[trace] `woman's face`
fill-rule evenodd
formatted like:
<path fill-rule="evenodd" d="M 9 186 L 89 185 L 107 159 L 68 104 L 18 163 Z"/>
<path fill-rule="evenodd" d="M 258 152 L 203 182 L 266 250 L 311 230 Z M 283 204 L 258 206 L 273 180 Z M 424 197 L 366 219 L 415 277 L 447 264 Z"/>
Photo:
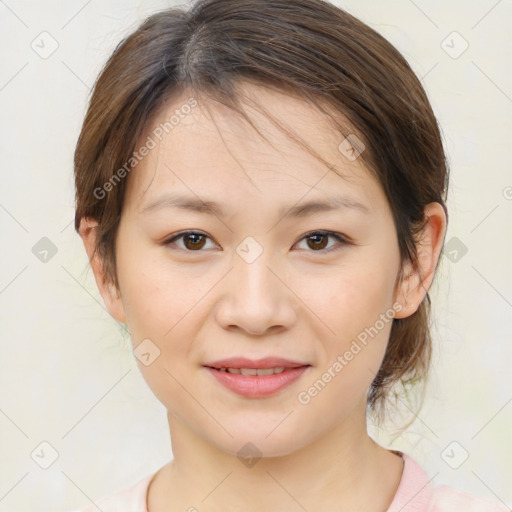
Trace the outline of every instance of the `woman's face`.
<path fill-rule="evenodd" d="M 231 110 L 212 102 L 184 108 L 190 95 L 184 95 L 165 108 L 140 141 L 150 149 L 130 173 L 123 213 L 116 240 L 117 265 L 121 296 L 118 319 L 127 323 L 140 370 L 155 395 L 168 410 L 170 422 L 178 422 L 195 435 L 229 453 L 236 453 L 249 441 L 265 456 L 288 454 L 311 443 L 339 427 L 364 421 L 367 391 L 383 359 L 395 312 L 400 310 L 393 292 L 400 264 L 397 237 L 390 209 L 381 187 L 327 123 L 321 113 L 297 99 L 247 84 L 244 89 L 333 165 L 330 170 L 254 110 L 248 110 L 257 127 L 273 142 L 273 148 Z M 285 370 L 273 376 L 236 374 L 238 367 L 255 367 L 262 358 L 281 358 L 288 362 L 268 360 L 259 364 Z M 167 121 L 178 110 L 171 131 L 162 137 L 156 126 Z M 208 368 L 232 365 L 230 372 Z M 231 358 L 245 358 L 249 361 L 221 362 Z M 311 201 L 323 205 L 306 207 Z"/>

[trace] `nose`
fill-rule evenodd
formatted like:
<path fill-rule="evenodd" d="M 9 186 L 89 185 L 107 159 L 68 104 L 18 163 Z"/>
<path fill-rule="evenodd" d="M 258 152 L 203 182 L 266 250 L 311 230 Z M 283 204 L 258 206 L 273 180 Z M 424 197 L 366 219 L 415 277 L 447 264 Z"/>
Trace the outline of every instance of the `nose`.
<path fill-rule="evenodd" d="M 255 261 L 249 262 L 238 255 L 234 255 L 233 270 L 229 272 L 224 281 L 224 292 L 218 304 L 216 313 L 217 321 L 224 329 L 231 330 L 239 329 L 249 335 L 260 336 L 291 328 L 297 320 L 297 298 L 282 275 L 285 273 L 266 255 L 271 251 L 264 251 Z"/>

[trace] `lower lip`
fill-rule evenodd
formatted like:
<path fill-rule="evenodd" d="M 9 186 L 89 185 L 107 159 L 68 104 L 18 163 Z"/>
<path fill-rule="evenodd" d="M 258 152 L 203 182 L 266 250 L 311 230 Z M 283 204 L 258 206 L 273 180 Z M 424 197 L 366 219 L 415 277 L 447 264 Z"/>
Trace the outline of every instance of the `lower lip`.
<path fill-rule="evenodd" d="M 295 368 L 287 368 L 282 373 L 262 376 L 250 376 L 225 372 L 208 367 L 205 368 L 224 386 L 234 392 L 240 395 L 251 398 L 262 398 L 274 394 L 295 382 L 304 372 L 309 366 L 302 366 Z"/>

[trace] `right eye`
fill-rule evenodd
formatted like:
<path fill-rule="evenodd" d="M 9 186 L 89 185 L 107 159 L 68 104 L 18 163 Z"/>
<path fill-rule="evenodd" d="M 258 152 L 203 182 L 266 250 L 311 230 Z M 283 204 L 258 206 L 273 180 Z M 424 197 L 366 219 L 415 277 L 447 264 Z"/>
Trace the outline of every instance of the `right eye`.
<path fill-rule="evenodd" d="M 201 250 L 205 245 L 205 240 L 211 238 L 203 232 L 189 230 L 174 235 L 162 244 L 166 246 L 175 245 L 175 241 L 183 239 L 183 247 L 177 247 L 181 250 L 189 252 L 201 252 Z"/>

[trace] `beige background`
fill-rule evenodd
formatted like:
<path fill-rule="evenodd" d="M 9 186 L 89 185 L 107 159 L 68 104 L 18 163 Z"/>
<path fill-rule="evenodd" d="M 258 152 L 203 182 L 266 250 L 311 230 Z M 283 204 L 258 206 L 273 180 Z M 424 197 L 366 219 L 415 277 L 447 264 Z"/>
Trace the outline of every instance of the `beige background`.
<path fill-rule="evenodd" d="M 2 263 L 0 271 L 1 345 L 0 374 L 0 512 L 67 511 L 122 489 L 159 468 L 172 457 L 165 411 L 142 380 L 125 336 L 106 311 L 94 283 L 81 243 L 73 228 L 72 156 L 90 89 L 100 69 L 120 39 L 151 13 L 175 3 L 168 1 L 30 1 L 0 0 L 1 67 L 0 72 L 1 150 L 0 222 L 2 233 Z M 342 0 L 335 2 L 373 27 L 397 46 L 423 81 L 443 130 L 452 170 L 449 199 L 450 219 L 447 248 L 432 295 L 435 315 L 436 357 L 426 402 L 417 419 L 401 436 L 375 431 L 381 442 L 405 451 L 422 463 L 435 483 L 446 483 L 488 498 L 498 499 L 512 509 L 512 379 L 510 368 L 512 361 L 512 179 L 510 151 L 512 144 L 511 1 Z M 43 263 L 36 255 L 42 237 L 47 237 L 58 251 Z M 39 466 L 51 463 L 54 452 L 59 456 L 46 470 Z M 59 44 L 52 55 L 39 55 Z M 461 256 L 462 243 L 468 252 Z"/>

